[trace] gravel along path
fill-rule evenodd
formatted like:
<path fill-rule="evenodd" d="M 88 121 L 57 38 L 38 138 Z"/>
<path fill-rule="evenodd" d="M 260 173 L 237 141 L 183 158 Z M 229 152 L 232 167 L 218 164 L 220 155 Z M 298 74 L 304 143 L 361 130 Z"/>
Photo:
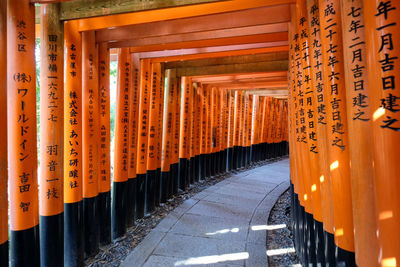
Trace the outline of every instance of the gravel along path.
<path fill-rule="evenodd" d="M 268 221 L 268 225 L 271 226 L 271 230 L 267 231 L 267 251 L 269 267 L 286 266 L 301 266 L 300 261 L 294 249 L 294 238 L 291 226 L 291 208 L 290 206 L 291 202 L 290 191 L 288 190 L 280 196 L 271 211 Z"/>

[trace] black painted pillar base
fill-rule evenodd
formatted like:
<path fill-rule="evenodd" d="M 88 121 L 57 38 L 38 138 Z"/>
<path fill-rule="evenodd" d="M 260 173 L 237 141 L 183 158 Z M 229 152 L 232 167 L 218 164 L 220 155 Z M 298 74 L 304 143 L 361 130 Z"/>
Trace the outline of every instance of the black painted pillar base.
<path fill-rule="evenodd" d="M 155 194 L 155 205 L 157 208 L 160 204 L 161 194 L 161 168 L 158 168 L 156 171 L 155 188 L 154 192 Z"/>
<path fill-rule="evenodd" d="M 62 266 L 64 253 L 63 244 L 64 240 L 63 236 L 64 232 L 63 221 L 64 215 L 65 214 L 61 213 L 56 215 L 50 216 L 40 216 L 39 219 L 40 243 L 40 258 L 41 266 Z"/>
<path fill-rule="evenodd" d="M 189 158 L 188 163 L 189 161 L 189 183 L 187 184 L 194 184 L 195 180 L 195 159 L 196 158 L 193 157 Z"/>
<path fill-rule="evenodd" d="M 137 178 L 136 176 L 137 181 L 137 185 L 136 206 L 136 218 L 139 219 L 143 218 L 145 213 L 145 186 L 146 174 L 137 174 Z"/>
<path fill-rule="evenodd" d="M 356 267 L 355 260 L 355 253 L 353 252 L 342 249 L 340 247 L 336 246 L 335 253 L 336 262 L 336 266 L 341 267 L 341 266 L 346 267 Z"/>
<path fill-rule="evenodd" d="M 195 182 L 199 182 L 200 178 L 200 155 L 196 155 L 194 159 L 195 159 L 195 174 L 194 178 Z"/>
<path fill-rule="evenodd" d="M 170 166 L 171 178 L 170 176 L 171 182 L 171 195 L 168 197 L 170 198 L 178 193 L 179 183 L 179 163 L 175 163 Z"/>
<path fill-rule="evenodd" d="M 11 266 L 19 266 L 23 267 L 25 266 L 40 267 L 39 237 L 39 225 L 25 230 L 15 231 L 10 230 L 10 258 Z"/>
<path fill-rule="evenodd" d="M 161 203 L 166 203 L 169 198 L 169 197 L 171 194 L 171 192 L 170 192 L 172 188 L 171 183 L 171 168 L 169 171 L 165 171 L 161 172 L 160 178 L 161 188 L 161 200 L 160 198 Z"/>
<path fill-rule="evenodd" d="M 236 168 L 234 168 L 235 164 L 235 151 L 234 147 L 232 147 L 228 149 L 230 149 L 230 159 L 229 157 L 230 165 L 230 169 L 229 169 L 230 171 Z"/>
<path fill-rule="evenodd" d="M 110 191 L 106 192 L 99 193 L 98 199 L 99 203 L 99 207 L 98 211 L 100 224 L 100 245 L 105 245 L 110 243 L 111 241 L 111 192 Z"/>
<path fill-rule="evenodd" d="M 83 230 L 83 201 L 72 203 L 64 203 L 64 266 L 83 266 L 84 260 Z"/>
<path fill-rule="evenodd" d="M 187 186 L 187 167 L 188 163 L 186 158 L 180 158 L 179 160 L 179 164 L 178 179 L 179 189 L 185 191 Z"/>
<path fill-rule="evenodd" d="M 324 243 L 324 237 L 323 226 L 322 222 L 320 222 L 316 220 L 314 220 L 314 226 L 316 253 L 316 260 L 317 266 L 325 266 Z"/>
<path fill-rule="evenodd" d="M 98 196 L 90 198 L 83 198 L 84 224 L 84 235 L 85 255 L 90 257 L 98 254 L 100 237 L 99 233 L 99 229 L 98 212 L 97 213 L 98 205 Z"/>
<path fill-rule="evenodd" d="M 5 266 L 5 267 L 9 265 L 9 242 L 7 239 L 7 241 L 1 244 L 0 245 L 0 266 Z"/>
<path fill-rule="evenodd" d="M 308 261 L 309 265 L 316 266 L 316 244 L 315 240 L 314 223 L 314 219 L 312 214 L 306 212 L 307 226 L 307 238 L 308 240 L 307 247 Z"/>
<path fill-rule="evenodd" d="M 335 247 L 334 239 L 334 235 L 326 231 L 324 231 L 324 253 L 325 263 L 327 267 L 331 267 L 336 266 L 335 251 L 336 245 Z"/>
<path fill-rule="evenodd" d="M 227 150 L 227 171 L 231 171 L 232 169 L 232 157 L 233 149 L 228 147 Z"/>
<path fill-rule="evenodd" d="M 151 213 L 155 208 L 155 192 L 156 174 L 157 170 L 148 170 L 146 173 L 146 185 L 145 189 L 146 201 L 145 208 L 146 206 L 146 213 Z"/>
<path fill-rule="evenodd" d="M 126 221 L 127 213 L 126 205 L 127 201 L 127 193 L 128 181 L 124 182 L 113 182 L 112 189 L 111 215 L 111 236 L 112 240 L 116 239 L 123 236 L 126 232 L 127 219 Z M 94 222 L 97 224 L 100 222 Z M 86 232 L 86 227 L 85 230 Z"/>
<path fill-rule="evenodd" d="M 200 157 L 200 179 L 203 180 L 206 178 L 206 154 L 201 154 Z"/>
<path fill-rule="evenodd" d="M 136 178 L 128 178 L 127 185 L 126 199 L 127 203 L 125 204 L 126 206 L 126 223 L 127 227 L 131 227 L 134 226 L 135 222 L 136 194 Z M 102 220 L 99 221 L 102 222 Z"/>

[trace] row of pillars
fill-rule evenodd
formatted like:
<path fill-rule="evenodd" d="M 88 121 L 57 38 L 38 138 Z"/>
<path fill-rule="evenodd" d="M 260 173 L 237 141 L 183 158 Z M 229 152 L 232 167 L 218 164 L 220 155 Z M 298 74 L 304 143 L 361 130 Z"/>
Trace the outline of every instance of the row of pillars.
<path fill-rule="evenodd" d="M 339 266 L 400 266 L 400 261 L 400 187 L 400 167 L 398 154 L 400 147 L 400 95 L 399 88 L 400 62 L 400 2 L 387 0 L 297 0 L 296 7 L 293 7 L 290 31 L 289 110 L 290 160 L 293 202 L 293 224 L 297 249 L 304 265 Z"/>
<path fill-rule="evenodd" d="M 249 165 L 250 163 L 286 154 L 288 133 L 287 102 L 266 96 L 252 95 L 243 90 L 227 90 L 192 82 L 191 77 L 176 77 L 174 70 L 164 70 L 162 63 L 153 62 L 149 59 L 139 59 L 126 48 L 118 49 L 117 101 L 115 119 L 114 156 L 111 160 L 110 89 L 110 53 L 106 43 L 95 43 L 95 32 L 78 32 L 78 21 L 59 22 L 58 5 L 41 5 L 40 114 L 36 116 L 35 24 L 35 7 L 25 0 L 0 1 L 0 255 L 0 266 L 82 266 L 85 257 L 96 255 L 100 246 L 122 237 L 135 221 L 152 212 L 157 205 L 168 200 L 197 181 Z M 40 119 L 40 163 L 38 180 L 37 135 L 37 118 Z"/>

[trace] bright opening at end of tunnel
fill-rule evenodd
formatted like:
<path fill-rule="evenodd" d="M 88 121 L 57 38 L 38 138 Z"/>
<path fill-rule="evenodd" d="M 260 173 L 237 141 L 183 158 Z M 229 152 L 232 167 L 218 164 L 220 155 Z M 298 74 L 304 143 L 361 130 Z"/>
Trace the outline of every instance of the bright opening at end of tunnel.
<path fill-rule="evenodd" d="M 324 175 L 320 176 L 320 182 L 323 183 L 324 181 L 324 176 L 322 176 Z"/>
<path fill-rule="evenodd" d="M 197 257 L 190 258 L 186 260 L 175 262 L 174 266 L 199 265 L 197 264 L 211 264 L 229 261 L 233 261 L 244 260 L 249 258 L 249 253 L 245 252 L 242 252 L 238 253 L 232 253 L 228 254 L 216 255 Z"/>
<path fill-rule="evenodd" d="M 276 225 L 257 225 L 251 226 L 251 230 L 255 231 L 264 230 L 275 230 L 285 228 L 288 226 L 285 224 L 278 224 Z"/>

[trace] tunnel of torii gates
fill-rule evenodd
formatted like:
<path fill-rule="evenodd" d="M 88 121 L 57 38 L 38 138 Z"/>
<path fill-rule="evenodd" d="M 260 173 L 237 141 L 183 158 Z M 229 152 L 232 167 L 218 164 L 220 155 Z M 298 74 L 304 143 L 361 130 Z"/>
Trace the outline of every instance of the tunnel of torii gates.
<path fill-rule="evenodd" d="M 142 1 L 138 0 L 56 1 L 0 0 L 0 266 L 82 266 L 85 257 L 96 255 L 99 247 L 123 236 L 127 228 L 162 203 L 198 181 L 266 159 L 290 154 L 292 216 L 295 246 L 303 265 L 340 266 L 400 266 L 400 167 L 398 154 L 400 150 L 400 94 L 399 90 L 400 2 L 396 0 L 236 0 Z M 118 62 L 114 144 L 110 139 L 110 60 Z M 35 39 L 40 37 L 40 79 L 36 80 Z M 40 85 L 40 105 L 37 113 L 36 82 Z M 115 154 L 111 160 L 111 143 Z"/>

